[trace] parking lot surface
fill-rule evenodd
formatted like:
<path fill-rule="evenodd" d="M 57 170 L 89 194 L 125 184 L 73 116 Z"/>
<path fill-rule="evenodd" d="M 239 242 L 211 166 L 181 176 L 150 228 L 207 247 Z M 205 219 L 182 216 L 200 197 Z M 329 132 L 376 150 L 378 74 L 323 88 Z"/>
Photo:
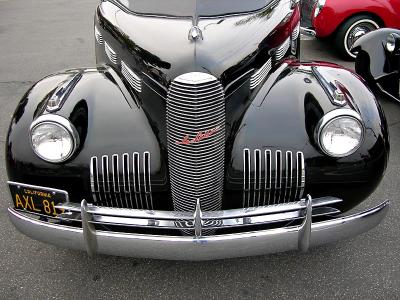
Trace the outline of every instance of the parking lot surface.
<path fill-rule="evenodd" d="M 89 259 L 85 253 L 62 249 L 36 242 L 18 233 L 9 222 L 6 212 L 10 199 L 6 183 L 7 178 L 4 163 L 4 151 L 7 128 L 12 114 L 19 100 L 30 86 L 45 75 L 63 69 L 82 66 L 94 66 L 93 14 L 98 0 L 71 1 L 67 0 L 0 0 L 0 149 L 0 245 L 0 299 L 35 299 L 58 298 L 68 299 L 105 298 L 205 298 L 249 299 L 260 298 L 278 299 L 333 298 L 400 299 L 400 206 L 399 199 L 400 157 L 400 105 L 389 102 L 382 103 L 390 126 L 391 142 L 391 154 L 387 172 L 379 188 L 361 207 L 365 208 L 385 199 L 391 199 L 391 210 L 387 218 L 380 226 L 365 234 L 353 239 L 313 249 L 306 253 L 290 252 L 264 256 L 205 262 L 180 262 L 101 256 Z M 331 51 L 331 44 L 307 40 L 302 43 L 303 59 L 328 60 L 352 68 L 354 64 L 338 60 Z"/>

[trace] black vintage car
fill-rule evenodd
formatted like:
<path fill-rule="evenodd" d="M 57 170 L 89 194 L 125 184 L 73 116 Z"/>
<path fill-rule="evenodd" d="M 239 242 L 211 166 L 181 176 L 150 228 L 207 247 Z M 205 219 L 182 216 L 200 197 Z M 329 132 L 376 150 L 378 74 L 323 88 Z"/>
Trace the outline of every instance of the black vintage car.
<path fill-rule="evenodd" d="M 388 201 L 366 211 L 350 215 L 344 213 L 359 204 L 375 190 L 385 172 L 389 150 L 387 124 L 382 110 L 371 91 L 355 73 L 330 63 L 299 63 L 300 10 L 298 0 L 103 0 L 96 10 L 94 28 L 97 68 L 67 70 L 48 76 L 33 86 L 19 103 L 11 122 L 6 145 L 6 162 L 13 205 L 9 210 L 10 219 L 19 231 L 39 241 L 87 251 L 90 256 L 99 253 L 127 256 L 190 260 L 201 260 L 254 255 L 297 249 L 305 251 L 310 247 L 357 235 L 378 225 L 389 209 Z"/>
<path fill-rule="evenodd" d="M 385 28 L 369 33 L 358 40 L 355 44 L 352 50 L 357 54 L 355 67 L 358 74 L 362 76 L 377 93 L 387 99 L 400 102 L 400 30 L 389 28 Z"/>

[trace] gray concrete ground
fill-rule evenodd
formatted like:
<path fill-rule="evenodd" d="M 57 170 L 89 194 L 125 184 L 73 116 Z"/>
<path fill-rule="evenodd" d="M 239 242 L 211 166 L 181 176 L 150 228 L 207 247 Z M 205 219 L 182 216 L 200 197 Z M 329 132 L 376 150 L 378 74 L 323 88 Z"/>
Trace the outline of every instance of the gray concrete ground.
<path fill-rule="evenodd" d="M 305 254 L 293 252 L 265 256 L 196 263 L 162 261 L 101 256 L 89 260 L 85 253 L 60 249 L 34 241 L 18 233 L 9 222 L 6 211 L 10 199 L 6 185 L 6 174 L 4 164 L 4 150 L 0 151 L 0 299 L 35 299 L 58 298 L 73 299 L 94 297 L 99 298 L 201 298 L 305 298 L 365 298 L 394 299 L 400 297 L 400 250 L 399 219 L 400 213 L 399 190 L 400 163 L 398 154 L 400 150 L 400 104 L 383 103 L 390 127 L 392 150 L 387 173 L 380 187 L 366 202 L 363 208 L 385 198 L 392 199 L 392 209 L 386 220 L 377 228 L 359 237 L 314 249 Z M 6 131 L 11 116 L 20 98 L 32 83 L 49 73 L 65 68 L 94 65 L 92 18 L 97 0 L 70 1 L 66 0 L 0 0 L 0 148 L 4 149 Z M 327 60 L 342 63 L 328 50 L 333 46 L 315 41 L 304 41 L 302 49 L 304 59 Z M 352 63 L 346 63 L 347 67 L 352 67 Z"/>

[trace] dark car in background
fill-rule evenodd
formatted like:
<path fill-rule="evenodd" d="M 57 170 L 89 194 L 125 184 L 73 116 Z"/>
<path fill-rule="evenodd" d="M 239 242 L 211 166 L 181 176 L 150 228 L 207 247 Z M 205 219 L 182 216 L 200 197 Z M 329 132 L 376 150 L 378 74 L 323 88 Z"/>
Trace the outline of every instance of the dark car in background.
<path fill-rule="evenodd" d="M 354 236 L 379 225 L 390 207 L 387 200 L 372 208 L 351 214 L 346 213 L 366 199 L 378 186 L 385 172 L 390 148 L 385 116 L 374 95 L 357 74 L 332 63 L 299 61 L 300 31 L 300 8 L 297 0 L 102 0 L 95 11 L 94 29 L 97 67 L 63 70 L 38 81 L 21 99 L 12 118 L 6 141 L 6 164 L 13 204 L 8 209 L 10 219 L 19 231 L 42 242 L 86 251 L 90 255 L 101 253 L 114 255 L 168 259 L 201 260 L 254 255 L 297 249 L 306 251 L 311 247 Z"/>

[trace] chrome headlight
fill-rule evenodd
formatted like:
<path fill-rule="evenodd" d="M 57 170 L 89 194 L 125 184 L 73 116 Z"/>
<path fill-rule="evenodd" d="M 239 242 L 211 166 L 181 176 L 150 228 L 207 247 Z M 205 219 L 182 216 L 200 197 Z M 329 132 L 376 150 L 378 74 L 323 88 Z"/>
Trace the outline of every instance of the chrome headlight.
<path fill-rule="evenodd" d="M 352 154 L 359 149 L 363 141 L 364 135 L 364 127 L 360 115 L 355 111 L 348 109 L 337 109 L 330 112 L 323 117 L 316 128 L 316 137 L 321 150 L 326 154 L 333 157 L 344 157 Z"/>
<path fill-rule="evenodd" d="M 315 10 L 314 13 L 314 18 L 316 18 L 318 16 L 325 5 L 326 4 L 326 0 L 318 0 L 316 4 Z"/>
<path fill-rule="evenodd" d="M 387 51 L 392 52 L 395 50 L 396 44 L 396 40 L 393 34 L 389 34 L 387 37 L 386 43 L 386 47 Z"/>
<path fill-rule="evenodd" d="M 78 146 L 79 144 L 79 136 L 74 126 L 66 119 L 58 115 L 53 115 L 50 114 L 41 116 L 32 123 L 30 132 L 31 134 L 31 142 L 34 152 L 43 160 L 54 163 L 59 163 L 65 161 L 70 158 Z"/>

